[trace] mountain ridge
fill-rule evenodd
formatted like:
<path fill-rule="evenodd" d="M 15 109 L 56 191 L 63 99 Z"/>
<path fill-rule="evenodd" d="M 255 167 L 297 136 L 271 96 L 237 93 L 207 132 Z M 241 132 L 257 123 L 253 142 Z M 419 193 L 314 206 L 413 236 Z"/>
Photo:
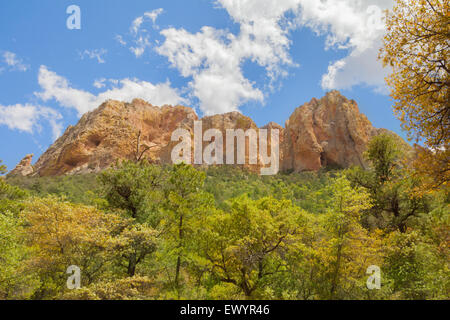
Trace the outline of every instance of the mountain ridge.
<path fill-rule="evenodd" d="M 315 98 L 295 109 L 283 127 L 277 123 L 271 122 L 260 128 L 251 119 L 238 112 L 233 112 L 199 118 L 193 109 L 185 106 L 167 106 L 158 107 L 140 99 L 135 99 L 130 103 L 111 100 L 106 101 L 96 109 L 83 115 L 75 126 L 69 126 L 61 137 L 56 140 L 32 167 L 30 154 L 9 174 L 26 176 L 31 175 L 48 176 L 94 172 L 98 172 L 111 166 L 119 159 L 127 159 L 131 160 L 143 157 L 153 163 L 164 164 L 171 163 L 171 151 L 176 143 L 171 141 L 171 136 L 174 130 L 181 128 L 193 133 L 194 121 L 201 120 L 203 125 L 203 133 L 210 128 L 218 129 L 225 135 L 227 129 L 278 129 L 280 133 L 280 170 L 285 172 L 316 171 L 326 166 L 349 167 L 353 165 L 365 166 L 362 155 L 372 137 L 388 130 L 374 128 L 365 115 L 360 112 L 356 101 L 347 99 L 337 91 L 331 91 L 320 99 Z M 243 167 L 253 171 L 260 169 L 262 165 L 249 165 L 247 160 Z M 245 148 L 248 161 L 248 142 Z"/>

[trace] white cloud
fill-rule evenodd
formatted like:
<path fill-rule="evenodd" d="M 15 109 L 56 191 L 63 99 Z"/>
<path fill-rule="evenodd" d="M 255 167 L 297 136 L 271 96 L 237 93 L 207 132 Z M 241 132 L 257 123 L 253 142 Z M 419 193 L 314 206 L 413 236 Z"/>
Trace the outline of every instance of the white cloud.
<path fill-rule="evenodd" d="M 161 8 L 157 9 L 156 9 L 150 12 L 147 12 L 143 15 L 146 17 L 150 19 L 153 23 L 154 24 L 156 23 L 156 19 L 157 19 L 159 15 L 160 15 L 165 11 Z"/>
<path fill-rule="evenodd" d="M 103 78 L 99 79 L 98 79 L 94 81 L 93 86 L 99 89 L 103 88 L 107 85 L 105 83 L 107 79 Z"/>
<path fill-rule="evenodd" d="M 62 125 L 59 121 L 63 117 L 57 112 L 50 108 L 26 104 L 25 105 L 20 104 L 5 106 L 0 105 L 0 125 L 7 125 L 10 129 L 33 133 L 35 128 L 40 129 L 39 121 L 43 119 L 49 122 L 52 128 L 53 139 L 55 139 L 61 135 L 62 129 Z"/>
<path fill-rule="evenodd" d="M 136 45 L 129 47 L 130 51 L 139 59 L 151 45 L 150 42 L 149 30 L 148 30 L 142 26 L 147 20 L 151 21 L 153 29 L 157 29 L 156 20 L 160 14 L 162 14 L 164 10 L 161 8 L 152 11 L 146 12 L 141 16 L 137 17 L 132 23 L 130 28 L 130 32 L 133 38 L 132 42 Z M 117 40 L 123 45 L 126 45 L 126 42 L 121 39 L 121 41 Z"/>
<path fill-rule="evenodd" d="M 192 77 L 190 84 L 193 95 L 199 99 L 201 110 L 207 115 L 238 110 L 239 106 L 250 101 L 264 102 L 264 95 L 261 90 L 243 76 L 242 63 L 249 60 L 264 68 L 271 83 L 286 74 L 285 67 L 294 65 L 288 53 L 291 42 L 288 37 L 289 32 L 293 27 L 293 23 L 285 18 L 286 12 L 298 10 L 298 3 L 292 0 L 270 1 L 250 0 L 246 1 L 220 0 L 217 2 L 224 7 L 235 21 L 240 24 L 240 33 L 236 35 L 210 27 L 203 27 L 199 33 L 192 34 L 183 29 L 168 28 L 160 32 L 165 38 L 164 43 L 156 49 L 159 54 L 166 56 L 173 67 L 177 68 L 184 77 Z"/>
<path fill-rule="evenodd" d="M 388 93 L 387 87 L 384 80 L 387 75 L 388 77 L 389 69 L 382 67 L 381 63 L 377 62 L 378 50 L 367 50 L 362 53 L 355 51 L 345 58 L 332 63 L 328 68 L 328 73 L 322 77 L 322 87 L 325 89 L 349 89 L 355 85 L 362 84 L 370 86 L 374 88 L 376 92 L 385 94 Z"/>
<path fill-rule="evenodd" d="M 150 47 L 150 40 L 149 42 L 150 37 L 147 35 L 141 35 L 134 40 L 135 46 L 133 46 L 129 48 L 132 53 L 138 58 L 140 58 L 145 52 L 146 48 Z"/>
<path fill-rule="evenodd" d="M 243 104 L 251 100 L 264 102 L 264 96 L 261 89 L 244 77 L 242 70 L 243 61 L 251 61 L 264 68 L 269 81 L 269 89 L 278 78 L 287 75 L 287 68 L 296 65 L 292 60 L 289 52 L 292 41 L 290 37 L 291 31 L 302 26 L 310 28 L 318 34 L 326 36 L 326 49 L 349 50 L 349 55 L 344 59 L 332 62 L 329 67 L 329 72 L 323 76 L 322 87 L 326 89 L 339 89 L 348 88 L 361 83 L 375 87 L 379 92 L 384 86 L 384 78 L 387 73 L 377 60 L 377 52 L 385 29 L 382 19 L 382 10 L 392 6 L 392 0 L 259 0 L 217 0 L 217 4 L 226 10 L 233 20 L 241 26 L 237 35 L 210 27 L 204 27 L 198 32 L 194 34 L 182 29 L 169 28 L 161 31 L 166 40 L 155 49 L 158 53 L 167 57 L 171 65 L 179 70 L 182 76 L 192 78 L 190 85 L 193 95 L 199 99 L 201 110 L 206 114 L 211 114 L 236 110 Z"/>
<path fill-rule="evenodd" d="M 384 91 L 385 86 L 384 79 L 390 70 L 382 68 L 381 64 L 377 59 L 378 51 L 381 45 L 382 38 L 385 32 L 385 25 L 383 21 L 383 10 L 391 8 L 393 4 L 393 0 L 329 0 L 325 1 L 309 0 L 301 0 L 301 14 L 299 18 L 301 24 L 309 27 L 318 34 L 327 35 L 326 48 L 332 48 L 349 50 L 349 55 L 342 59 L 331 63 L 326 74 L 322 77 L 322 88 L 327 89 L 348 89 L 355 85 L 362 84 L 374 87 L 376 91 Z"/>
<path fill-rule="evenodd" d="M 38 81 L 43 91 L 34 93 L 45 102 L 54 99 L 62 106 L 68 108 L 74 108 L 80 116 L 86 112 L 91 111 L 109 99 L 131 102 L 135 98 L 140 98 L 149 102 L 155 105 L 160 105 L 169 104 L 174 105 L 186 103 L 185 99 L 181 98 L 176 89 L 172 88 L 169 82 L 154 85 L 152 83 L 136 79 L 108 80 L 111 84 L 110 89 L 104 91 L 96 95 L 89 92 L 73 88 L 68 81 L 68 80 L 52 71 L 48 70 L 46 66 L 41 66 L 39 72 Z"/>
<path fill-rule="evenodd" d="M 105 61 L 103 57 L 107 52 L 107 50 L 102 48 L 103 49 L 85 50 L 84 51 L 79 53 L 80 57 L 82 60 L 87 57 L 87 58 L 91 59 L 95 59 L 97 60 L 99 64 L 101 64 L 105 63 Z"/>
<path fill-rule="evenodd" d="M 132 22 L 132 25 L 130 29 L 132 33 L 137 34 L 140 29 L 144 19 L 144 17 L 142 16 L 138 17 Z"/>
<path fill-rule="evenodd" d="M 119 42 L 120 45 L 125 46 L 127 45 L 127 43 L 123 38 L 121 35 L 116 35 L 115 38 L 117 42 Z"/>
<path fill-rule="evenodd" d="M 18 58 L 16 54 L 12 52 L 8 51 L 5 51 L 2 56 L 3 60 L 4 64 L 5 63 L 9 70 L 14 71 L 19 71 L 24 72 L 28 70 L 29 66 L 24 64 L 22 60 Z M 2 68 L 3 71 L 6 68 Z"/>

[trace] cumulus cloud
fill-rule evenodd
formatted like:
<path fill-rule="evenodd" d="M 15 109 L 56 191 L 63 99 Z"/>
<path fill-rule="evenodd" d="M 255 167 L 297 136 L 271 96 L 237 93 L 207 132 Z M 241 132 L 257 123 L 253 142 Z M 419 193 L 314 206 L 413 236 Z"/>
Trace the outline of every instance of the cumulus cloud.
<path fill-rule="evenodd" d="M 249 60 L 264 68 L 271 83 L 286 74 L 285 66 L 294 66 L 288 52 L 291 42 L 288 37 L 289 31 L 294 27 L 294 23 L 285 18 L 286 12 L 298 10 L 298 3 L 289 0 L 271 1 L 249 0 L 245 1 L 219 0 L 218 2 L 240 26 L 240 31 L 238 35 L 210 27 L 203 27 L 200 32 L 193 34 L 183 29 L 170 28 L 160 31 L 166 40 L 156 49 L 159 54 L 166 56 L 173 67 L 177 68 L 184 77 L 192 77 L 190 84 L 193 95 L 199 99 L 200 109 L 207 115 L 238 110 L 239 106 L 250 101 L 264 102 L 264 95 L 261 89 L 243 76 L 242 63 Z"/>
<path fill-rule="evenodd" d="M 327 74 L 323 75 L 322 84 L 323 89 L 344 89 L 363 83 L 380 89 L 384 84 L 384 78 L 387 73 L 377 61 L 378 46 L 384 33 L 384 25 L 382 19 L 382 10 L 392 6 L 392 0 L 277 0 L 217 0 L 217 4 L 226 10 L 232 19 L 241 26 L 237 36 L 227 31 L 204 26 L 198 33 L 190 33 L 183 29 L 167 28 L 160 32 L 166 39 L 155 49 L 159 54 L 167 57 L 170 64 L 179 70 L 182 76 L 193 78 L 189 85 L 193 95 L 199 99 L 200 108 L 206 115 L 237 110 L 243 104 L 249 101 L 264 102 L 264 96 L 261 89 L 244 77 L 242 69 L 243 62 L 248 61 L 254 62 L 265 69 L 270 89 L 276 80 L 287 75 L 287 68 L 297 65 L 291 58 L 289 52 L 292 41 L 290 35 L 292 30 L 302 27 L 308 27 L 318 34 L 326 36 L 325 49 L 348 50 L 349 54 L 345 59 L 331 62 Z"/>
<path fill-rule="evenodd" d="M 63 107 L 76 109 L 80 116 L 86 112 L 91 111 L 109 99 L 131 102 L 135 98 L 141 98 L 155 105 L 161 105 L 168 104 L 175 105 L 187 102 L 180 97 L 176 89 L 172 88 L 169 82 L 154 85 L 152 83 L 135 79 L 109 80 L 110 88 L 96 95 L 83 90 L 73 88 L 67 79 L 50 70 L 45 66 L 41 66 L 39 71 L 38 82 L 42 89 L 41 93 L 36 91 L 35 95 L 44 101 L 55 100 Z M 102 88 L 101 84 L 105 85 L 106 79 L 101 79 L 97 84 Z"/>
<path fill-rule="evenodd" d="M 381 91 L 385 88 L 384 79 L 390 70 L 382 68 L 381 63 L 377 61 L 378 52 L 385 30 L 385 25 L 383 19 L 383 10 L 391 8 L 393 4 L 393 0 L 329 0 L 325 1 L 307 0 L 301 0 L 301 14 L 299 18 L 301 24 L 310 28 L 318 34 L 326 35 L 326 48 L 343 49 L 349 51 L 349 55 L 343 59 L 331 63 L 326 74 L 322 77 L 322 88 L 327 89 L 347 89 L 358 84 L 364 84 L 375 87 L 376 91 Z"/>
<path fill-rule="evenodd" d="M 388 93 L 387 87 L 384 80 L 386 76 L 388 76 L 390 70 L 387 68 L 383 68 L 381 64 L 377 60 L 378 50 L 368 50 L 362 53 L 355 51 L 345 58 L 332 63 L 328 66 L 328 73 L 322 77 L 322 87 L 325 89 L 349 89 L 358 84 L 363 84 L 374 88 L 375 92 L 384 94 Z"/>
<path fill-rule="evenodd" d="M 86 58 L 92 59 L 96 59 L 97 60 L 99 64 L 101 64 L 105 63 L 105 61 L 103 57 L 107 52 L 107 50 L 102 48 L 103 49 L 85 50 L 84 51 L 79 53 L 80 57 L 82 60 Z"/>
<path fill-rule="evenodd" d="M 19 71 L 24 72 L 28 70 L 29 66 L 24 64 L 22 60 L 23 59 L 18 58 L 16 54 L 12 52 L 8 51 L 4 51 L 2 55 L 4 65 L 5 63 L 7 67 L 10 71 Z M 2 68 L 3 71 L 6 68 Z"/>
<path fill-rule="evenodd" d="M 62 124 L 58 121 L 62 119 L 62 117 L 58 112 L 50 108 L 32 105 L 30 104 L 15 104 L 17 105 L 4 106 L 0 105 L 0 125 L 4 125 L 13 130 L 17 130 L 32 133 L 36 128 L 40 131 L 39 121 L 44 120 L 49 122 L 51 126 L 54 140 L 55 139 L 60 136 L 62 131 Z"/>

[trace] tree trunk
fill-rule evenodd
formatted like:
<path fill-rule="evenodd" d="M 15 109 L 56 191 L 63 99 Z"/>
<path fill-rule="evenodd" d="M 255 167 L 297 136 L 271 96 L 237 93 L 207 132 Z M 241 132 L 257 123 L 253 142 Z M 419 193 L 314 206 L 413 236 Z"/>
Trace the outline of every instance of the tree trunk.
<path fill-rule="evenodd" d="M 330 290 L 331 299 L 334 299 L 334 295 L 337 288 L 338 281 L 339 277 L 339 273 L 341 256 L 342 248 L 342 244 L 339 244 L 337 254 L 337 258 L 336 263 L 335 270 L 332 283 L 331 292 Z"/>
<path fill-rule="evenodd" d="M 179 285 L 179 277 L 181 265 L 181 252 L 178 252 L 177 262 L 176 266 L 175 281 L 175 285 L 178 291 Z M 182 247 L 183 232 L 182 228 L 183 224 L 183 217 L 181 214 L 179 222 L 179 245 L 178 247 L 180 251 Z"/>
<path fill-rule="evenodd" d="M 128 268 L 127 273 L 129 277 L 133 277 L 135 274 L 137 262 L 136 260 L 136 256 L 137 255 L 133 254 L 129 257 L 128 266 Z"/>

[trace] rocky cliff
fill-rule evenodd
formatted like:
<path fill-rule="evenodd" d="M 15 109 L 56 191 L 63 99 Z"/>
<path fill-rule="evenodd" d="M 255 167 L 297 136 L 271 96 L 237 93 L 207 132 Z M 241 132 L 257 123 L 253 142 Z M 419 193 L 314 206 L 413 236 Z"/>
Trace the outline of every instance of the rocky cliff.
<path fill-rule="evenodd" d="M 26 176 L 31 175 L 34 171 L 34 167 L 33 169 L 32 162 L 33 154 L 28 154 L 21 160 L 13 170 L 8 173 L 8 177 L 15 176 Z"/>
<path fill-rule="evenodd" d="M 284 149 L 283 170 L 303 171 L 308 170 L 318 170 L 325 166 L 348 167 L 354 165 L 364 166 L 362 154 L 366 149 L 367 144 L 372 137 L 377 134 L 378 130 L 374 128 L 366 116 L 360 113 L 357 103 L 344 97 L 337 91 L 332 91 L 320 100 L 314 98 L 309 102 L 298 108 L 294 112 L 286 123 Z"/>
<path fill-rule="evenodd" d="M 84 115 L 76 126 L 69 126 L 65 132 L 39 159 L 32 170 L 22 171 L 22 175 L 33 174 L 43 176 L 96 172 L 109 167 L 119 159 L 135 160 L 145 158 L 154 163 L 171 163 L 171 151 L 176 143 L 171 141 L 172 132 L 179 128 L 186 129 L 193 137 L 194 123 L 198 118 L 193 109 L 181 106 L 170 106 L 156 107 L 138 98 L 129 103 L 109 100 L 96 109 Z M 362 154 L 365 150 L 370 139 L 379 132 L 359 110 L 357 103 L 344 97 L 337 91 L 332 91 L 320 100 L 314 99 L 295 110 L 283 128 L 275 123 L 270 123 L 260 129 L 278 129 L 280 133 L 280 169 L 284 171 L 316 171 L 325 166 L 346 167 L 353 165 L 364 165 Z M 202 132 L 211 129 L 217 129 L 222 132 L 226 146 L 226 129 L 259 130 L 255 123 L 249 118 L 237 112 L 202 118 Z M 247 138 L 245 149 L 246 167 L 253 171 L 262 165 L 248 165 L 248 152 L 249 142 Z M 29 162 L 31 166 L 31 158 L 27 158 Z M 209 143 L 203 142 L 204 146 Z"/>
<path fill-rule="evenodd" d="M 162 162 L 170 160 L 169 144 L 173 130 L 179 127 L 191 128 L 197 117 L 193 109 L 180 106 L 171 106 L 155 107 L 142 100 L 136 99 L 129 103 L 125 103 L 111 100 L 104 103 L 97 109 L 84 115 L 80 120 L 77 125 L 68 127 L 64 134 L 42 155 L 35 165 L 35 174 L 45 176 L 92 172 L 97 172 L 112 165 L 118 159 L 128 159 L 132 160 L 144 156 L 154 162 Z M 139 147 L 135 146 L 139 143 Z"/>

